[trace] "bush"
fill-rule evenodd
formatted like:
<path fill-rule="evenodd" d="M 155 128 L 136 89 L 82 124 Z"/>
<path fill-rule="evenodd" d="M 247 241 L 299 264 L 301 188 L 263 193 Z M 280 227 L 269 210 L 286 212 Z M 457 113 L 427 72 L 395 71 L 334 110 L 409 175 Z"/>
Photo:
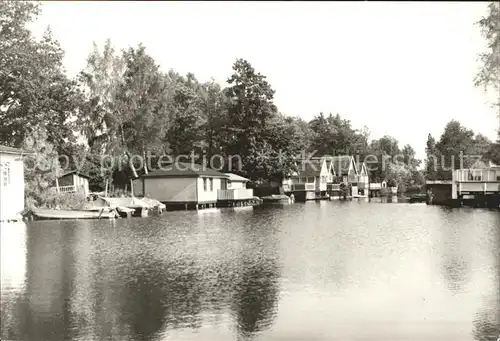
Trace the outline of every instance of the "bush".
<path fill-rule="evenodd" d="M 26 196 L 26 208 L 29 209 L 36 207 L 59 208 L 59 209 L 74 210 L 85 209 L 89 204 L 87 198 L 83 194 L 75 193 L 57 193 L 54 191 L 48 191 L 42 195 L 36 196 Z"/>
<path fill-rule="evenodd" d="M 117 188 L 110 191 L 108 191 L 108 197 L 131 197 L 131 192 L 120 188 Z"/>

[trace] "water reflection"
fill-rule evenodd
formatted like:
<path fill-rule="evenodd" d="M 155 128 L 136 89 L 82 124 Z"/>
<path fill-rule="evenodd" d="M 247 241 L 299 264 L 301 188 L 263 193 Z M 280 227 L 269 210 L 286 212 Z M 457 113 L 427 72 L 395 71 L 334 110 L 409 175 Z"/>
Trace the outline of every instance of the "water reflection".
<path fill-rule="evenodd" d="M 328 339 L 353 340 L 363 336 L 369 339 L 407 339 L 411 336 L 424 340 L 444 334 L 443 339 L 465 339 L 473 335 L 476 341 L 495 340 L 500 326 L 500 219 L 498 213 L 480 210 L 443 210 L 423 205 L 383 205 L 370 203 L 323 201 L 289 206 L 285 209 L 270 208 L 197 212 L 170 212 L 165 216 L 115 221 L 37 222 L 16 230 L 7 239 L 2 225 L 2 274 L 1 339 L 32 340 L 131 340 L 247 340 L 260 338 L 268 340 L 289 339 L 296 331 L 304 339 L 309 339 L 323 331 Z M 380 329 L 381 324 L 390 322 L 400 327 Z M 442 322 L 443 317 L 456 324 Z"/>
<path fill-rule="evenodd" d="M 69 297 L 73 284 L 71 280 L 73 271 L 71 249 L 72 229 L 58 229 L 46 230 L 39 228 L 27 228 L 27 261 L 26 265 L 27 273 L 25 291 L 13 301 L 13 307 L 10 313 L 13 314 L 15 322 L 2 329 L 2 335 L 7 329 L 7 334 L 14 339 L 28 339 L 59 340 L 63 337 L 68 338 L 73 337 L 69 333 L 71 322 L 68 302 L 65 298 Z"/>
<path fill-rule="evenodd" d="M 250 336 L 265 329 L 270 326 L 275 315 L 279 292 L 277 284 L 278 272 L 276 265 L 270 264 L 258 263 L 253 265 L 247 263 L 243 273 L 236 286 L 236 292 L 234 300 L 234 308 L 237 318 L 237 327 L 240 336 L 248 340 Z"/>
<path fill-rule="evenodd" d="M 473 240 L 474 229 L 481 228 L 474 225 L 474 223 L 471 219 L 472 216 L 460 211 L 446 210 L 440 210 L 439 212 L 442 216 L 443 225 L 440 231 L 437 241 L 439 250 L 441 251 L 441 270 L 447 286 L 450 291 L 456 295 L 465 291 L 472 275 L 471 263 L 473 260 L 473 255 L 475 251 L 480 245 Z"/>
<path fill-rule="evenodd" d="M 485 306 L 489 306 L 490 308 L 482 310 L 481 312 L 477 314 L 475 318 L 473 323 L 474 327 L 473 334 L 475 341 L 497 341 L 500 337 L 500 302 L 497 300 L 491 300 L 488 302 L 484 302 Z"/>
<path fill-rule="evenodd" d="M 140 266 L 134 266 L 130 268 L 129 277 L 122 278 L 124 284 L 121 294 L 121 311 L 123 315 L 125 324 L 130 326 L 133 340 L 151 340 L 159 332 L 163 330 L 165 324 L 170 328 L 188 327 L 194 329 L 200 326 L 199 315 L 202 309 L 201 304 L 202 289 L 200 285 L 200 277 L 196 272 L 196 268 L 187 263 L 183 264 L 175 263 L 162 263 L 158 261 L 152 261 Z M 130 260 L 131 265 L 135 263 Z"/>
<path fill-rule="evenodd" d="M 500 215 L 497 215 L 496 220 L 488 230 L 491 237 L 486 240 L 486 251 L 491 257 L 491 264 L 488 269 L 491 273 L 491 277 L 492 281 L 489 290 L 484 290 L 483 294 L 484 296 L 482 301 L 481 308 L 476 315 L 473 323 L 474 327 L 473 333 L 475 341 L 498 341 L 500 338 Z"/>
<path fill-rule="evenodd" d="M 1 284 L 0 299 L 0 325 L 1 333 L 0 337 L 10 339 L 15 339 L 18 334 L 16 331 L 20 315 L 19 314 L 19 305 L 22 301 L 25 287 L 26 265 L 26 251 L 27 228 L 24 222 L 14 223 L 6 223 L 2 222 L 0 225 L 0 249 L 2 253 L 0 258 L 1 262 L 0 269 Z"/>
<path fill-rule="evenodd" d="M 232 301 L 232 307 L 239 339 L 249 340 L 254 335 L 267 329 L 272 323 L 275 318 L 279 293 L 279 286 L 280 268 L 278 264 L 279 258 L 278 254 L 277 227 L 282 226 L 283 216 L 276 216 L 271 209 L 257 213 L 246 213 L 237 215 L 241 227 L 238 232 L 241 242 L 236 267 L 237 275 L 234 287 L 234 293 Z"/>

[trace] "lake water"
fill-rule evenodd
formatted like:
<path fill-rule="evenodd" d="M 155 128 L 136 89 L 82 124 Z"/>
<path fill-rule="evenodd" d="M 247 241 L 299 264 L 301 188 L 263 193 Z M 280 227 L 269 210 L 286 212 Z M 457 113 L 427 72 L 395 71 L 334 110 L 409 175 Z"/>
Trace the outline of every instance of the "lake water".
<path fill-rule="evenodd" d="M 1 340 L 87 340 L 201 340 L 205 341 L 242 340 L 408 340 L 429 341 L 496 340 L 500 335 L 500 211 L 478 209 L 449 209 L 421 204 L 394 204 L 367 202 L 323 201 L 256 209 L 168 212 L 159 217 L 93 221 L 51 221 L 2 225 L 1 233 Z"/>

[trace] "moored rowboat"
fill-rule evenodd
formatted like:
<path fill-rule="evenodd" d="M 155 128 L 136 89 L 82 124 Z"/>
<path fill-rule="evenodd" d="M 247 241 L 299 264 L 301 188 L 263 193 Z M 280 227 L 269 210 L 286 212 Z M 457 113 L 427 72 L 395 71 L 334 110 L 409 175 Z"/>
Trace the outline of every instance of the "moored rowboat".
<path fill-rule="evenodd" d="M 95 219 L 108 218 L 112 219 L 116 218 L 116 214 L 115 210 L 111 210 L 107 208 L 105 208 L 98 210 L 59 210 L 51 209 L 37 208 L 31 210 L 31 214 L 33 218 L 38 220 L 61 219 Z"/>

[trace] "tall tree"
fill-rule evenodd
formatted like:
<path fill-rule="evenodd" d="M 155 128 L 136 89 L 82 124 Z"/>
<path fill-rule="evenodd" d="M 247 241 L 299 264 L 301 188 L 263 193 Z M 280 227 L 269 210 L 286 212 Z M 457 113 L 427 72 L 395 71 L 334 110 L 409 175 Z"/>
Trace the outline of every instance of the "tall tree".
<path fill-rule="evenodd" d="M 204 114 L 204 101 L 202 97 L 203 93 L 203 87 L 198 81 L 193 74 L 190 73 L 183 77 L 176 74 L 171 74 L 173 82 L 173 101 L 171 104 L 171 108 L 173 119 L 173 123 L 168 133 L 168 141 L 175 154 L 188 154 L 193 151 L 198 154 L 206 147 L 205 142 L 203 129 L 207 123 L 207 118 Z"/>
<path fill-rule="evenodd" d="M 435 180 L 437 175 L 438 158 L 436 146 L 436 142 L 434 138 L 431 134 L 428 134 L 426 145 L 426 150 L 425 171 L 425 175 L 428 180 Z"/>
<path fill-rule="evenodd" d="M 58 43 L 53 38 L 48 28 L 40 41 L 36 41 L 25 25 L 35 19 L 39 12 L 41 6 L 36 2 L 12 1 L 1 1 L 0 6 L 0 120 L 3 126 L 9 133 L 5 135 L 3 143 L 16 146 L 20 146 L 27 135 L 42 122 L 46 125 L 48 141 L 54 144 L 60 150 L 63 144 L 74 140 L 73 125 L 76 111 L 79 107 L 81 98 L 75 82 L 68 79 L 65 74 L 62 65 L 63 52 Z"/>
<path fill-rule="evenodd" d="M 121 132 L 122 143 L 127 154 L 134 153 L 142 155 L 151 150 L 157 150 L 162 148 L 162 143 L 170 122 L 167 105 L 164 100 L 164 96 L 169 86 L 152 57 L 147 54 L 144 46 L 140 45 L 136 48 L 130 48 L 123 53 L 125 65 L 124 80 L 119 86 L 116 103 L 116 115 Z"/>
<path fill-rule="evenodd" d="M 263 132 L 269 119 L 276 115 L 277 109 L 273 102 L 274 92 L 265 76 L 255 71 L 249 62 L 243 59 L 238 59 L 233 66 L 234 73 L 228 80 L 229 87 L 225 88 L 225 93 L 228 98 L 228 127 L 229 137 L 227 149 L 230 155 L 240 154 L 243 163 L 241 168 L 242 172 L 253 180 L 258 180 L 269 176 L 269 168 L 265 165 L 272 153 L 270 143 L 263 138 Z"/>
<path fill-rule="evenodd" d="M 496 143 L 491 144 L 490 149 L 487 156 L 496 163 L 500 164 L 500 77 L 500 4 L 497 0 L 489 3 L 487 13 L 478 23 L 481 29 L 481 32 L 487 43 L 487 49 L 480 56 L 482 67 L 475 79 L 475 86 L 483 86 L 486 90 L 491 89 L 495 100 L 494 106 L 496 106 L 499 121 L 498 132 L 498 137 Z"/>
<path fill-rule="evenodd" d="M 476 86 L 483 86 L 486 88 L 491 88 L 498 94 L 500 90 L 500 3 L 496 1 L 489 2 L 487 15 L 481 19 L 478 23 L 481 29 L 481 33 L 487 42 L 487 50 L 479 55 L 482 63 L 482 67 L 475 79 Z M 495 105 L 500 105 L 500 98 L 496 95 L 496 101 Z"/>
<path fill-rule="evenodd" d="M 116 143 L 119 132 L 117 129 L 116 108 L 116 103 L 119 87 L 123 84 L 124 80 L 123 76 L 125 69 L 125 65 L 121 54 L 116 54 L 109 38 L 105 43 L 102 54 L 96 44 L 93 45 L 93 50 L 87 59 L 87 66 L 78 76 L 81 86 L 85 94 L 85 105 L 80 112 L 80 125 L 81 131 L 86 138 L 91 151 L 102 153 L 112 153 L 113 149 L 117 147 Z"/>
<path fill-rule="evenodd" d="M 223 155 L 222 145 L 224 144 L 226 132 L 224 130 L 227 117 L 227 104 L 226 99 L 222 91 L 221 87 L 213 81 L 201 85 L 200 92 L 202 112 L 204 116 L 204 124 L 201 129 L 205 136 L 204 138 L 207 151 L 207 157 L 209 161 L 213 154 Z"/>
<path fill-rule="evenodd" d="M 376 158 L 377 164 L 371 165 L 370 168 L 372 168 L 370 174 L 371 180 L 377 182 L 388 179 L 389 169 L 389 165 L 394 161 L 403 161 L 401 160 L 396 160 L 396 156 L 401 155 L 401 150 L 399 149 L 398 142 L 396 139 L 388 135 L 386 135 L 381 138 L 377 140 L 373 140 L 370 144 L 369 148 L 369 154 Z"/>
<path fill-rule="evenodd" d="M 438 177 L 441 179 L 451 179 L 451 170 L 462 168 L 460 167 L 468 168 L 477 161 L 477 156 L 473 154 L 474 138 L 474 132 L 471 130 L 463 126 L 457 120 L 452 120 L 446 125 L 443 133 L 440 139 L 436 145 L 437 154 L 439 155 L 438 166 Z"/>

